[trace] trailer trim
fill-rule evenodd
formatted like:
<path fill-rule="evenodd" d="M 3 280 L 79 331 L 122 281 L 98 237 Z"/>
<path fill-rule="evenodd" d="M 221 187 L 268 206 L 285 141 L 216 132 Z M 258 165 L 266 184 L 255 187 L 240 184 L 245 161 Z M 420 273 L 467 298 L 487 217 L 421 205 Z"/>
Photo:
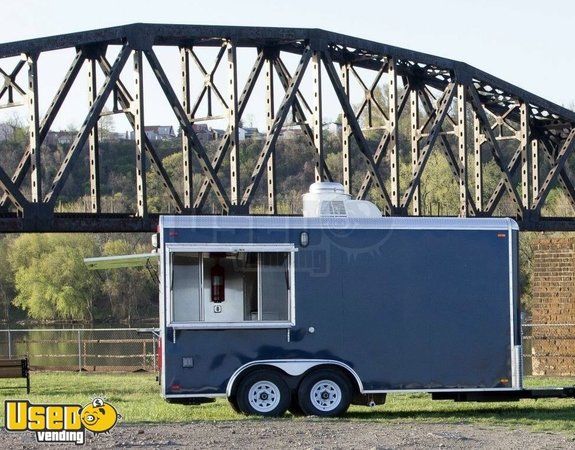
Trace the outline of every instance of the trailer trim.
<path fill-rule="evenodd" d="M 311 369 L 318 366 L 333 365 L 338 366 L 346 370 L 355 380 L 361 393 L 364 393 L 363 384 L 357 372 L 348 365 L 340 361 L 325 359 L 315 359 L 311 360 L 305 359 L 294 359 L 292 360 L 262 360 L 252 361 L 241 366 L 234 372 L 227 383 L 226 394 L 228 397 L 232 395 L 235 383 L 239 376 L 248 369 L 255 366 L 272 366 L 281 370 L 291 376 L 299 376 Z"/>
<path fill-rule="evenodd" d="M 315 218 L 296 216 L 160 216 L 160 227 L 173 229 L 206 228 L 231 229 L 270 228 L 277 229 L 284 229 L 292 227 L 315 229 L 347 229 L 351 228 L 372 229 L 402 229 L 453 230 L 499 230 L 503 229 L 520 230 L 517 222 L 509 218 L 469 218 L 447 217 L 388 217 L 366 218 L 329 217 Z"/>
<path fill-rule="evenodd" d="M 512 387 L 519 390 L 522 386 L 521 380 L 523 375 L 520 372 L 520 355 L 522 354 L 521 343 L 516 342 L 516 326 L 515 322 L 516 316 L 517 301 L 515 297 L 515 290 L 513 273 L 514 267 L 513 238 L 511 222 L 509 220 L 508 229 L 508 234 L 507 238 L 508 242 L 509 285 L 509 296 L 510 318 L 510 338 Z"/>

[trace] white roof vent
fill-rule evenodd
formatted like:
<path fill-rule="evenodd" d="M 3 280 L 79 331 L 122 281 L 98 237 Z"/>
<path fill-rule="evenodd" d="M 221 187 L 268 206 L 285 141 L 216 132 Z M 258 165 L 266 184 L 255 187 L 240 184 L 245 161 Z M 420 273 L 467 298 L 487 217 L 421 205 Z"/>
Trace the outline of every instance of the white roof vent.
<path fill-rule="evenodd" d="M 310 185 L 309 192 L 311 194 L 320 194 L 329 193 L 342 194 L 350 198 L 350 196 L 346 194 L 343 185 L 339 183 L 335 182 L 317 182 Z"/>
<path fill-rule="evenodd" d="M 316 182 L 310 186 L 309 193 L 303 194 L 303 217 L 338 217 L 365 218 L 382 217 L 381 211 L 372 203 L 368 201 L 358 200 L 351 199 L 351 195 L 345 193 L 345 189 L 340 183 L 332 182 Z"/>

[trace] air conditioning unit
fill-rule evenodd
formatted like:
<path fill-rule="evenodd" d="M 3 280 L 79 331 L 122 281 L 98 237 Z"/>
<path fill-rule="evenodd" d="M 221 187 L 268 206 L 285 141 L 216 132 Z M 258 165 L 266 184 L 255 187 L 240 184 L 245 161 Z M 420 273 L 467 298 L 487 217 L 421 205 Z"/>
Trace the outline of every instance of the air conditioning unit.
<path fill-rule="evenodd" d="M 342 184 L 335 182 L 316 182 L 311 185 L 308 193 L 303 195 L 303 217 L 337 217 L 360 218 L 370 218 L 381 217 L 382 213 L 377 206 L 368 201 L 352 199 L 351 195 L 346 193 Z"/>

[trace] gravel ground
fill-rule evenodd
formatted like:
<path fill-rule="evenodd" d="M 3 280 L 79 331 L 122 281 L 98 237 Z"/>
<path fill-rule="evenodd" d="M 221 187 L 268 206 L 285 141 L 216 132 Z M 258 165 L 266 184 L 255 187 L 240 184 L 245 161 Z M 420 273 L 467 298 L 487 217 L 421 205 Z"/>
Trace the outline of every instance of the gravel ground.
<path fill-rule="evenodd" d="M 477 448 L 502 449 L 538 449 L 575 448 L 575 437 L 558 433 L 536 433 L 525 430 L 457 424 L 430 424 L 414 423 L 394 424 L 349 422 L 344 420 L 332 420 L 303 419 L 299 420 L 271 420 L 216 422 L 199 422 L 184 424 L 119 425 L 109 433 L 94 437 L 88 432 L 87 448 L 228 448 L 256 449 L 297 448 Z M 0 448 L 46 449 L 46 444 L 38 444 L 33 433 L 8 433 L 3 428 L 0 432 Z M 51 447 L 61 449 L 69 446 L 55 443 Z M 73 449 L 83 448 L 71 445 Z"/>

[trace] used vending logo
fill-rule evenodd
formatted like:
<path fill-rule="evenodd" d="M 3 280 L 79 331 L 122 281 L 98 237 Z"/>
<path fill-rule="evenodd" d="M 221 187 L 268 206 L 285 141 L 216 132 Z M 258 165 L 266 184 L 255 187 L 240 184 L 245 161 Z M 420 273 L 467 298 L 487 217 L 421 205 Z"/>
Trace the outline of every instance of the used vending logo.
<path fill-rule="evenodd" d="M 24 400 L 5 400 L 5 422 L 6 430 L 15 432 L 30 431 L 35 432 L 37 441 L 44 443 L 51 442 L 85 444 L 86 430 L 90 431 L 95 434 L 107 432 L 113 428 L 120 416 L 114 406 L 106 402 L 102 398 L 98 397 L 85 406 L 74 404 L 33 404 Z"/>

